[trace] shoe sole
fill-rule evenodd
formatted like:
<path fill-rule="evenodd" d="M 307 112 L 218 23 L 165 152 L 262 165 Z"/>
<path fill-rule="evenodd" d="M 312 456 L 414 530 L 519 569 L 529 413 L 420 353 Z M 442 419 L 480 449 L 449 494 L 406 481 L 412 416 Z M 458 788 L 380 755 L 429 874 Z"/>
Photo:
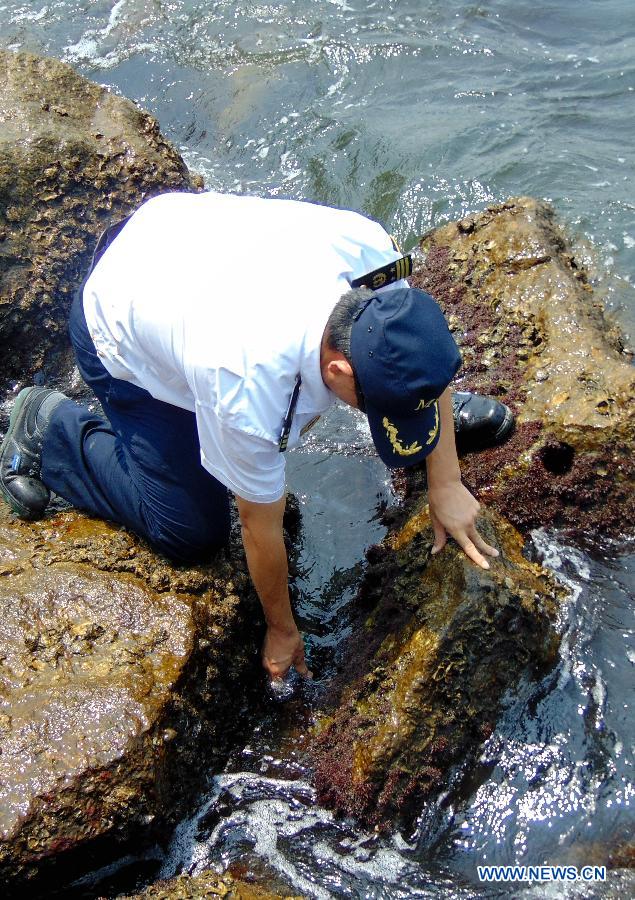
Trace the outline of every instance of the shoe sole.
<path fill-rule="evenodd" d="M 35 387 L 31 387 L 22 389 L 17 397 L 10 415 L 9 424 L 7 431 L 0 447 L 0 470 L 2 469 L 9 442 L 14 430 L 18 424 L 21 412 L 28 398 L 34 391 L 39 389 Z M 33 513 L 28 508 L 22 507 L 6 489 L 0 479 L 0 492 L 13 511 L 22 518 L 33 518 Z"/>
<path fill-rule="evenodd" d="M 503 443 L 511 433 L 515 424 L 514 416 L 510 408 L 503 404 L 505 407 L 505 417 L 494 436 L 494 440 L 496 444 Z"/>

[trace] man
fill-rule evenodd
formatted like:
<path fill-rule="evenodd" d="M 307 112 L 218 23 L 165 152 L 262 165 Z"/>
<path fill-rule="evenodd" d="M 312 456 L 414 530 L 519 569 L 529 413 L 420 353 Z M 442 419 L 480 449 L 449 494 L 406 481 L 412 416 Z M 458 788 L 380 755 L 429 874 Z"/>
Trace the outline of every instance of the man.
<path fill-rule="evenodd" d="M 230 490 L 236 497 L 248 567 L 268 622 L 262 663 L 272 678 L 282 677 L 292 665 L 302 675 L 310 675 L 289 600 L 282 520 L 285 505 L 284 450 L 297 444 L 303 431 L 337 399 L 366 411 L 378 454 L 391 467 L 426 461 L 436 553 L 451 534 L 473 561 L 484 568 L 497 552 L 482 539 L 475 526 L 478 504 L 461 482 L 455 446 L 452 402 L 448 386 L 461 360 L 441 312 L 431 297 L 408 287 L 409 264 L 380 225 L 357 214 L 301 202 L 226 195 L 172 193 L 153 198 L 98 245 L 94 265 L 71 310 L 70 333 L 81 374 L 101 402 L 106 420 L 55 391 L 32 387 L 19 393 L 0 453 L 0 490 L 19 515 L 33 519 L 43 513 L 52 490 L 89 513 L 125 524 L 172 559 L 190 564 L 228 541 Z M 512 427 L 511 413 L 501 404 L 464 394 L 456 408 L 460 423 L 490 440 L 501 440 Z M 350 289 L 368 283 L 379 290 Z"/>

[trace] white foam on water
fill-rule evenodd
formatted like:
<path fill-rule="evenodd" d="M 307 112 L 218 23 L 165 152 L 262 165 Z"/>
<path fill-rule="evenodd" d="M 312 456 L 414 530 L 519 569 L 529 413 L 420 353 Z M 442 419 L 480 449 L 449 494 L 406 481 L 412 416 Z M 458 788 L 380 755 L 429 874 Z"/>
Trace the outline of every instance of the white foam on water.
<path fill-rule="evenodd" d="M 41 10 L 36 11 L 25 8 L 14 14 L 13 19 L 14 22 L 25 22 L 23 21 L 37 22 L 43 20 L 49 12 L 49 6 L 44 6 Z M 8 7 L 0 7 L 0 11 L 5 9 Z"/>
<path fill-rule="evenodd" d="M 299 892 L 317 900 L 328 900 L 334 895 L 323 886 L 302 875 L 306 868 L 296 864 L 303 853 L 311 857 L 311 871 L 321 873 L 323 884 L 340 879 L 343 874 L 367 882 L 393 886 L 400 891 L 405 877 L 413 872 L 413 866 L 403 853 L 411 847 L 398 834 L 390 839 L 391 845 L 379 845 L 373 833 L 350 830 L 330 812 L 316 805 L 315 790 L 306 782 L 264 777 L 248 771 L 223 774 L 215 778 L 212 791 L 195 815 L 178 826 L 158 877 L 169 878 L 181 870 L 196 875 L 209 868 L 223 868 L 224 862 L 218 848 L 222 846 L 225 835 L 239 828 L 242 837 L 252 843 L 253 852 Z M 200 828 L 218 800 L 229 801 L 232 808 L 231 814 L 223 818 L 202 838 Z M 407 896 L 425 896 L 414 888 L 408 888 Z M 288 843 L 294 838 L 301 843 L 301 851 Z"/>
<path fill-rule="evenodd" d="M 114 68 L 134 53 L 152 53 L 157 51 L 157 44 L 150 42 L 135 42 L 132 35 L 124 35 L 123 39 L 116 41 L 117 47 L 104 53 L 104 45 L 113 44 L 111 36 L 121 26 L 125 26 L 128 13 L 133 19 L 139 13 L 143 13 L 146 6 L 146 0 L 140 0 L 141 7 L 136 0 L 117 0 L 111 10 L 106 24 L 102 29 L 89 28 L 76 43 L 65 45 L 62 59 L 72 64 L 82 64 L 89 63 L 103 69 Z"/>
<path fill-rule="evenodd" d="M 317 900 L 329 900 L 330 894 L 304 877 L 293 863 L 279 849 L 279 839 L 298 834 L 319 823 L 332 823 L 332 814 L 315 806 L 315 790 L 307 782 L 260 777 L 250 771 L 219 775 L 215 780 L 212 792 L 194 816 L 180 824 L 177 828 L 167 853 L 165 862 L 159 874 L 159 878 L 170 878 L 181 869 L 195 875 L 209 867 L 211 852 L 225 830 L 240 825 L 253 841 L 255 852 L 297 888 Z M 237 809 L 230 817 L 222 819 L 204 839 L 198 838 L 199 826 L 222 794 L 230 794 Z M 268 794 L 267 798 L 245 803 L 245 790 L 252 794 L 258 792 Z M 299 798 L 302 802 L 301 815 L 295 807 Z M 314 805 L 307 808 L 307 801 Z"/>
<path fill-rule="evenodd" d="M 562 633 L 561 647 L 560 652 L 562 663 L 558 679 L 558 689 L 563 689 L 574 674 L 579 677 L 582 673 L 578 671 L 582 663 L 573 661 L 572 644 L 575 639 L 575 630 L 572 623 L 575 617 L 573 612 L 585 585 L 590 580 L 591 574 L 589 565 L 580 551 L 572 547 L 562 544 L 550 533 L 544 529 L 537 529 L 531 532 L 531 538 L 542 565 L 553 571 L 556 577 L 568 590 L 568 596 L 559 609 L 557 626 Z"/>

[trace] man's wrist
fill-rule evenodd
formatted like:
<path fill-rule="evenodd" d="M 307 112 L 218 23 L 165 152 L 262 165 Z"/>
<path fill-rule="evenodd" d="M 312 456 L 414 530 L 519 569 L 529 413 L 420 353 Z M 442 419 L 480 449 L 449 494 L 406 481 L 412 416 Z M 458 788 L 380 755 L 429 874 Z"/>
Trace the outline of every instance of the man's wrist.
<path fill-rule="evenodd" d="M 298 632 L 297 625 L 293 619 L 289 622 L 272 622 L 267 619 L 267 626 L 268 630 L 278 636 L 288 638 L 295 636 Z"/>
<path fill-rule="evenodd" d="M 449 464 L 445 460 L 445 464 L 435 465 L 431 460 L 427 466 L 427 479 L 429 488 L 440 488 L 448 485 L 461 483 L 461 472 L 457 462 L 456 465 Z"/>

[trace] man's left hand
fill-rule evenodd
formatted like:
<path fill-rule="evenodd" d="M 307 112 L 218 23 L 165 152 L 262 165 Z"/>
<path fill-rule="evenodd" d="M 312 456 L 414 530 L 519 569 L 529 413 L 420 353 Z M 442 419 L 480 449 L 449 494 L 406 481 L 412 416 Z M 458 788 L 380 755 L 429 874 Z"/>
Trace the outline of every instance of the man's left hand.
<path fill-rule="evenodd" d="M 477 530 L 476 521 L 480 505 L 459 479 L 446 482 L 441 485 L 430 485 L 428 495 L 431 519 L 435 538 L 431 554 L 437 553 L 446 545 L 448 534 L 456 541 L 470 559 L 485 570 L 490 566 L 485 556 L 496 557 L 500 554 L 497 549 L 486 543 Z"/>

